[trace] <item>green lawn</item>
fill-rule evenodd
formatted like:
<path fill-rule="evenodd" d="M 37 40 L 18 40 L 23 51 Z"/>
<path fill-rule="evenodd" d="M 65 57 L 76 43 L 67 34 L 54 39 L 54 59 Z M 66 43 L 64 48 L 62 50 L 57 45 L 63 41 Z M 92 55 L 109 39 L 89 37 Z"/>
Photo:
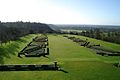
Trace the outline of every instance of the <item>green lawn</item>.
<path fill-rule="evenodd" d="M 0 80 L 120 80 L 120 68 L 115 67 L 113 64 L 113 63 L 118 61 L 119 59 L 120 61 L 119 57 L 104 57 L 96 54 L 91 50 L 90 49 L 79 46 L 77 43 L 71 41 L 66 38 L 62 37 L 62 35 L 48 35 L 49 42 L 50 54 L 47 59 L 43 57 L 33 58 L 25 58 L 23 55 L 23 58 L 18 58 L 17 56 L 17 52 L 29 42 L 36 35 L 30 35 L 23 38 L 21 39 L 25 41 L 26 42 L 22 42 L 17 45 L 19 47 L 14 54 L 10 52 L 8 57 L 2 56 L 2 63 L 7 64 L 43 64 L 50 63 L 54 61 L 58 61 L 59 65 L 63 70 L 64 71 L 1 71 L 0 74 Z M 113 46 L 115 47 L 113 48 L 116 49 L 120 50 L 119 49 L 119 45 L 106 42 L 104 42 L 104 46 L 108 44 L 110 45 L 106 47 L 108 47 Z M 90 40 L 94 42 L 99 43 L 99 41 L 94 39 L 92 39 Z M 76 36 L 78 37 L 85 38 L 81 36 L 80 36 Z M 117 45 L 118 46 L 115 46 L 113 45 Z M 16 41 L 15 43 L 17 43 Z M 2 54 L 1 52 L 0 54 Z"/>
<path fill-rule="evenodd" d="M 68 35 L 71 36 L 75 36 L 79 38 L 84 40 L 88 39 L 88 41 L 98 44 L 100 44 L 105 47 L 109 48 L 120 51 L 120 45 L 118 44 L 108 42 L 100 40 L 98 40 L 91 38 L 82 36 L 72 35 Z"/>
<path fill-rule="evenodd" d="M 118 44 L 107 42 L 100 40 L 95 39 L 87 37 L 74 35 L 68 35 L 70 36 L 74 36 L 84 40 L 88 39 L 88 41 L 96 44 L 100 44 L 100 45 L 110 49 L 120 51 L 120 45 Z M 104 56 L 96 55 L 96 58 L 97 56 L 100 60 L 101 58 L 101 61 L 112 63 L 120 61 L 120 56 Z"/>
<path fill-rule="evenodd" d="M 29 58 L 25 58 L 23 54 L 22 58 L 17 57 L 18 52 L 20 52 L 28 43 L 32 41 L 32 37 L 33 38 L 37 35 L 29 35 L 24 37 L 23 37 L 20 39 L 16 41 L 11 42 L 11 43 L 6 45 L 5 47 L 5 45 L 0 47 L 0 52 L 1 56 L 0 59 L 1 59 L 0 63 L 3 64 L 42 64 L 40 63 L 44 64 L 46 61 L 46 63 L 51 62 L 48 58 L 41 57 L 41 58 L 38 57 L 34 58 L 36 57 L 32 58 L 31 57 Z"/>

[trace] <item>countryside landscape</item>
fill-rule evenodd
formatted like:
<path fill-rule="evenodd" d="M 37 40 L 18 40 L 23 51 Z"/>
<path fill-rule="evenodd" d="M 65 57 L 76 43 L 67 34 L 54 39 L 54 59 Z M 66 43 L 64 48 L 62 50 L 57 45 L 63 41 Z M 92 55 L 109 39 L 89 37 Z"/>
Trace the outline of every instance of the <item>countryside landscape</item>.
<path fill-rule="evenodd" d="M 1 0 L 0 6 L 1 12 L 0 19 L 1 19 L 0 24 L 0 80 L 120 80 L 120 21 L 119 23 L 120 15 L 119 17 L 120 10 L 117 10 L 120 8 L 119 1 L 115 0 L 90 0 L 92 1 L 86 0 L 33 0 L 25 0 L 17 1 L 13 0 L 9 1 L 5 0 Z M 3 7 L 5 6 L 1 4 L 6 4 L 9 6 Z M 7 12 L 2 12 L 4 9 Z"/>

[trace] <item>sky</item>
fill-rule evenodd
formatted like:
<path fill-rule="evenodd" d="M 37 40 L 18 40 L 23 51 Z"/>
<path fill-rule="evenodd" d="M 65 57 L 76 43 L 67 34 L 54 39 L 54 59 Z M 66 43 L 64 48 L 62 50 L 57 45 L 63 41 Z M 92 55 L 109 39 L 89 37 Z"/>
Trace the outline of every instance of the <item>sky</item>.
<path fill-rule="evenodd" d="M 38 22 L 52 24 L 90 24 L 107 25 L 120 25 L 120 0 L 0 0 L 0 21 L 5 22 L 11 22 L 20 21 L 29 22 L 27 21 L 34 22 Z"/>

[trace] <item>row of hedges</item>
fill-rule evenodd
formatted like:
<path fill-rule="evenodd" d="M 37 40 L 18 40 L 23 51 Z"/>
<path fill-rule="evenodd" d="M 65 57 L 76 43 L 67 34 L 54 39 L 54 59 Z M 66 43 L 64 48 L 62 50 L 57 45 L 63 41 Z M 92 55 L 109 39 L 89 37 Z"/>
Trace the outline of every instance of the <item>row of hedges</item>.
<path fill-rule="evenodd" d="M 49 54 L 48 50 L 49 52 L 49 48 L 47 48 L 48 44 L 48 37 L 45 35 L 40 35 L 42 36 L 37 36 L 23 49 L 19 54 L 18 52 L 18 56 L 19 58 L 21 54 L 23 54 L 27 57 L 34 57 L 37 56 L 35 57 L 47 54 Z M 40 44 L 35 44 L 38 43 Z"/>
<path fill-rule="evenodd" d="M 87 40 L 83 40 L 79 38 L 74 37 L 70 37 L 65 35 L 64 37 L 66 37 L 74 42 L 75 42 L 81 45 L 82 46 L 89 48 L 96 52 L 96 54 L 99 54 L 103 56 L 105 55 L 112 56 L 120 56 L 120 52 L 118 51 L 107 48 L 104 47 L 99 44 L 95 44 L 87 41 L 89 40 L 85 39 Z"/>

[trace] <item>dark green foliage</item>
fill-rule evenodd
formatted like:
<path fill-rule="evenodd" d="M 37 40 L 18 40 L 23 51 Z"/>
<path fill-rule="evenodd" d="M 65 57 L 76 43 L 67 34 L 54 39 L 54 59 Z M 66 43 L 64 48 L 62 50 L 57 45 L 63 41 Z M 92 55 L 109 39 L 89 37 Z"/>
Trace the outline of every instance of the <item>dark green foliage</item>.
<path fill-rule="evenodd" d="M 119 45 L 120 41 L 120 30 L 118 29 L 119 30 L 110 31 L 106 31 L 106 33 L 103 29 L 95 28 L 97 29 L 92 29 L 87 31 L 83 31 L 82 30 L 81 35 L 93 38 L 106 41 L 116 43 L 118 43 Z"/>
<path fill-rule="evenodd" d="M 112 29 L 98 28 L 91 28 L 91 29 L 80 31 L 82 32 L 79 32 L 75 31 L 77 32 L 73 31 L 67 32 L 68 31 L 64 32 L 66 31 L 62 32 L 61 30 L 61 34 L 67 34 L 80 35 L 88 37 L 97 39 L 101 40 L 115 43 L 120 44 L 120 29 Z"/>
<path fill-rule="evenodd" d="M 36 23 L 24 22 L 11 22 L 1 23 L 0 21 L 0 41 L 1 45 L 3 43 L 5 43 L 12 40 L 16 40 L 23 36 L 27 35 L 27 34 L 42 33 L 50 33 L 55 32 L 50 28 L 49 27 L 47 24 L 40 23 Z"/>

